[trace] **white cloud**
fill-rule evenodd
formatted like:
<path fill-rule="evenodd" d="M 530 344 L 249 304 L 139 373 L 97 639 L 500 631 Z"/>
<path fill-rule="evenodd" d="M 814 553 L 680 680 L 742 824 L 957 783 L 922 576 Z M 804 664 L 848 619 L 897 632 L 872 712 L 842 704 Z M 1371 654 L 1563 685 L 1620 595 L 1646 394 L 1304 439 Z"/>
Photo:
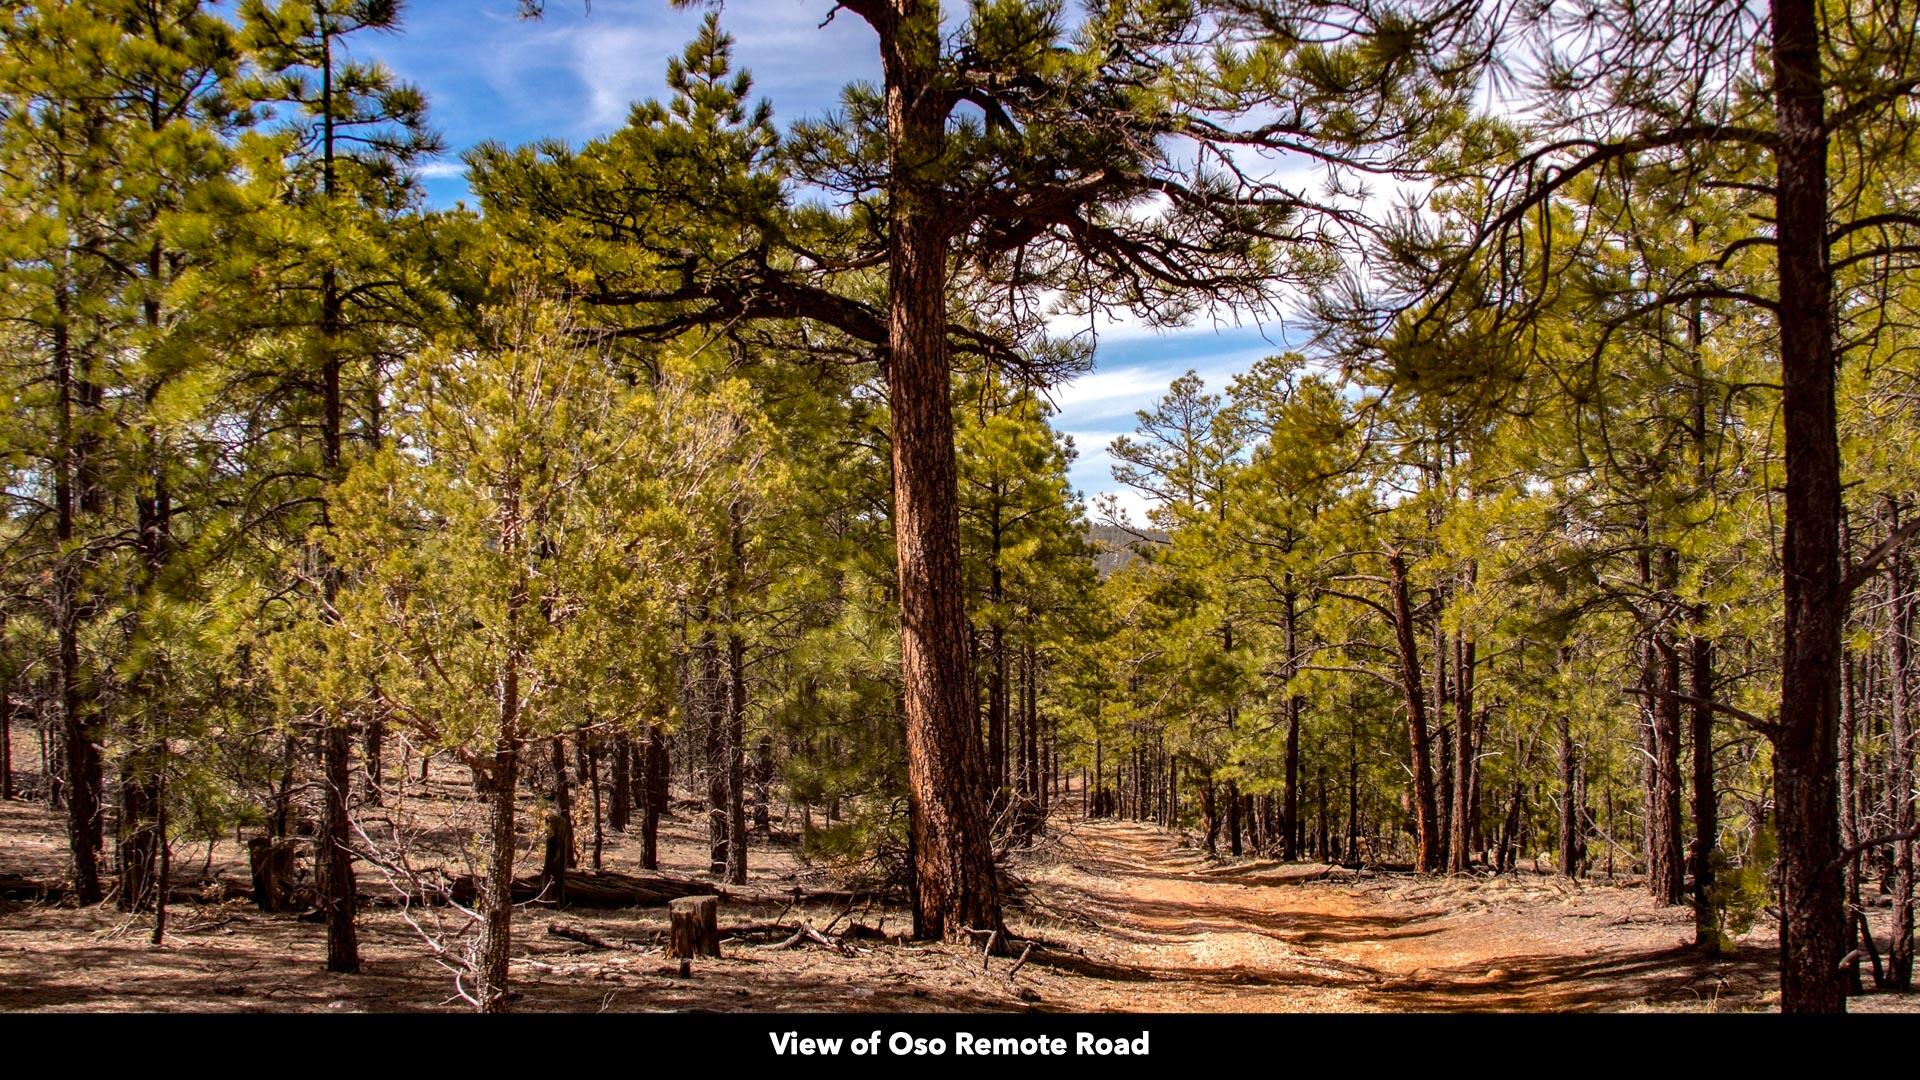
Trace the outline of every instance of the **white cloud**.
<path fill-rule="evenodd" d="M 1063 413 L 1091 403 L 1136 399 L 1143 400 L 1161 393 L 1176 374 L 1159 367 L 1135 366 L 1102 371 L 1097 370 L 1053 389 L 1050 396 Z"/>

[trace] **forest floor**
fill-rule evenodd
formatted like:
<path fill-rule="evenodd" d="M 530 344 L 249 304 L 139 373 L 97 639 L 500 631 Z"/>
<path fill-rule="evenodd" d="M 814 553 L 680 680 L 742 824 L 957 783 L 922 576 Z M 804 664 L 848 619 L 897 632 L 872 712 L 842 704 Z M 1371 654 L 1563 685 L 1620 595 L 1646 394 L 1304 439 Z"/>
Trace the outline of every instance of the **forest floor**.
<path fill-rule="evenodd" d="M 777 939 L 724 941 L 722 959 L 696 961 L 687 979 L 668 965 L 654 939 L 665 927 L 665 909 L 557 910 L 527 905 L 515 921 L 514 985 L 524 1011 L 895 1011 L 1368 1011 L 1765 1010 L 1775 1005 L 1772 929 L 1758 928 L 1730 959 L 1706 960 L 1689 950 L 1690 912 L 1656 907 L 1635 887 L 1570 881 L 1528 870 L 1500 877 L 1437 879 L 1268 860 L 1212 858 L 1166 830 L 1131 822 L 1087 820 L 1062 812 L 1040 845 L 1010 858 L 1015 897 L 1007 918 L 1014 937 L 1039 941 L 1023 963 L 968 947 L 908 943 L 906 911 L 868 903 L 791 904 L 791 889 L 824 884 L 795 858 L 791 839 L 753 844 L 749 886 L 726 888 L 721 925 L 811 922 L 842 943 L 781 948 Z M 164 946 L 149 945 L 150 917 L 46 903 L 0 903 L 0 1011 L 427 1011 L 464 1009 L 431 943 L 454 944 L 464 927 L 454 909 L 367 906 L 358 918 L 364 972 L 350 977 L 322 972 L 324 928 L 297 916 L 265 914 L 242 897 L 174 905 Z M 58 882 L 64 869 L 62 820 L 40 803 L 0 801 L 0 873 Z M 703 820 L 685 807 L 662 822 L 662 869 L 694 877 L 704 871 Z M 175 854 L 176 882 L 246 875 L 240 848 L 230 839 Z M 623 870 L 637 866 L 637 840 L 609 833 L 604 865 Z M 1856 997 L 1855 1010 L 1920 1010 L 1920 994 Z M 615 948 L 599 948 L 551 933 L 551 927 L 588 934 Z M 378 894 L 380 875 L 362 868 L 362 891 Z"/>

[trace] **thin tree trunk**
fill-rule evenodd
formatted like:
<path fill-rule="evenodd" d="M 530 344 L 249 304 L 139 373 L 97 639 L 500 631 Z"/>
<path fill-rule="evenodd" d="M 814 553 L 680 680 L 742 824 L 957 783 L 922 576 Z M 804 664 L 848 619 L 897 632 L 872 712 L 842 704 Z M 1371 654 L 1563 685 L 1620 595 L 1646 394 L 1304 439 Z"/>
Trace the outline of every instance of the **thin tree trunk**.
<path fill-rule="evenodd" d="M 324 705 L 320 718 L 321 807 L 315 862 L 317 901 L 327 921 L 327 970 L 349 974 L 360 970 L 354 922 L 357 893 L 350 853 L 351 835 L 348 806 L 351 771 L 351 742 L 347 717 Z M 343 303 L 335 269 L 330 265 L 322 269 L 320 327 L 322 477 L 325 488 L 320 504 L 321 529 L 330 531 L 333 489 L 343 478 L 342 445 L 343 430 L 342 363 L 337 346 L 343 327 Z M 333 65 L 327 16 L 321 15 L 321 31 L 326 60 L 321 65 L 324 192 L 330 199 L 335 193 L 335 123 L 333 105 Z M 331 624 L 339 620 L 335 601 L 344 582 L 341 568 L 331 560 L 324 545 L 318 545 L 315 554 L 319 561 L 322 590 L 321 620 Z"/>
<path fill-rule="evenodd" d="M 610 786 L 607 824 L 614 832 L 623 832 L 627 829 L 631 816 L 633 800 L 633 762 L 634 752 L 631 737 L 624 733 L 616 733 L 612 738 L 612 753 L 610 765 Z"/>
<path fill-rule="evenodd" d="M 1888 765 L 1888 794 L 1891 831 L 1903 837 L 1894 841 L 1891 880 L 1891 938 L 1887 955 L 1887 986 L 1902 990 L 1911 989 L 1915 947 L 1914 889 L 1915 881 L 1913 730 L 1911 635 L 1913 631 L 1914 597 L 1905 554 L 1896 554 L 1889 562 L 1890 624 L 1888 638 L 1888 675 L 1890 694 Z M 1900 527 L 1898 503 L 1890 507 L 1889 530 Z"/>
<path fill-rule="evenodd" d="M 564 736 L 555 735 L 550 741 L 550 760 L 553 773 L 552 803 L 554 813 L 564 822 L 564 829 L 560 834 L 564 844 L 558 850 L 564 869 L 571 869 L 578 864 L 573 842 L 574 826 L 572 787 L 568 771 L 567 755 Z"/>
<path fill-rule="evenodd" d="M 1454 802 L 1451 820 L 1448 866 L 1449 873 L 1466 873 L 1471 861 L 1471 841 L 1473 778 L 1475 770 L 1474 717 L 1474 686 L 1476 662 L 1476 644 L 1463 635 L 1456 640 L 1457 651 L 1455 704 L 1456 708 L 1454 747 Z"/>
<path fill-rule="evenodd" d="M 15 710 L 15 705 L 12 694 L 12 679 L 0 684 L 0 800 L 12 800 L 15 796 L 11 739 Z"/>
<path fill-rule="evenodd" d="M 745 774 L 745 721 L 746 699 L 745 674 L 745 642 L 738 633 L 730 631 L 727 637 L 728 673 L 726 724 L 724 735 L 724 771 L 727 837 L 725 867 L 727 882 L 743 885 L 747 879 L 747 834 L 744 804 Z"/>
<path fill-rule="evenodd" d="M 1693 893 L 1697 946 L 1716 953 L 1722 948 L 1713 901 L 1715 879 L 1714 858 L 1718 835 L 1717 804 L 1713 750 L 1713 711 L 1709 704 L 1715 695 L 1712 643 L 1696 634 L 1689 641 L 1690 691 L 1696 700 L 1691 710 L 1691 722 L 1694 840 L 1690 855 L 1695 883 Z"/>
<path fill-rule="evenodd" d="M 1578 802 L 1576 759 L 1569 714 L 1563 709 L 1559 714 L 1557 722 L 1559 739 L 1559 766 L 1562 795 L 1559 820 L 1558 868 L 1563 875 L 1574 879 L 1578 871 L 1576 850 L 1577 844 Z"/>
<path fill-rule="evenodd" d="M 768 735 L 762 734 L 757 743 L 753 767 L 754 786 L 753 819 L 753 831 L 764 840 L 771 836 L 770 802 L 772 781 L 774 774 L 774 757 L 773 742 Z"/>
<path fill-rule="evenodd" d="M 1403 556 L 1396 551 L 1388 557 L 1392 595 L 1392 611 L 1401 667 L 1411 749 L 1417 843 L 1416 866 L 1422 873 L 1440 871 L 1442 853 L 1420 662 L 1408 589 L 1406 564 Z"/>
<path fill-rule="evenodd" d="M 89 380 L 78 374 L 71 346 L 68 291 L 63 272 L 55 287 L 56 316 L 53 331 L 54 372 L 59 398 L 57 442 L 59 449 L 55 478 L 56 519 L 55 534 L 61 553 L 54 579 L 61 741 L 64 753 L 62 793 L 66 807 L 69 848 L 76 900 L 83 905 L 98 903 L 103 897 L 100 876 L 102 766 L 92 727 L 92 692 L 81 666 L 79 639 L 83 615 L 82 586 L 82 556 L 75 548 L 78 534 L 77 521 L 99 498 L 93 482 L 92 439 L 76 423 L 76 413 L 86 413 L 96 394 Z"/>
<path fill-rule="evenodd" d="M 642 833 L 641 865 L 643 869 L 658 870 L 658 829 L 661 816 L 667 808 L 670 762 L 663 735 L 657 726 L 650 725 L 641 757 L 642 787 L 641 791 Z"/>
<path fill-rule="evenodd" d="M 508 977 L 510 964 L 513 868 L 515 853 L 515 792 L 517 784 L 517 737 L 503 731 L 485 774 L 488 797 L 488 866 L 479 903 L 482 932 L 477 948 L 476 984 L 473 995 L 481 1012 L 498 1013 L 509 1010 Z M 503 695 L 502 712 L 510 717 L 516 714 L 517 676 L 509 674 L 509 690 Z"/>

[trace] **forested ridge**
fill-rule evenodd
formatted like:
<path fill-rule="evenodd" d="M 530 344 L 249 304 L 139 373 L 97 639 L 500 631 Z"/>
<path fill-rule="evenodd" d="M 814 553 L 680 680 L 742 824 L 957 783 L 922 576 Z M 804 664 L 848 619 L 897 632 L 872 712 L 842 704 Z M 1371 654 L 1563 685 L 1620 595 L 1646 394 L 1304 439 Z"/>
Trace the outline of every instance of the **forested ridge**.
<path fill-rule="evenodd" d="M 1843 1012 L 1849 995 L 1912 989 L 1914 948 L 1916 554 L 1920 377 L 1914 346 L 1916 13 L 1906 1 L 1014 0 L 845 0 L 817 12 L 871 29 L 882 80 L 849 83 L 835 111 L 775 121 L 714 10 L 621 128 L 583 143 L 481 144 L 462 155 L 475 205 L 429 206 L 419 169 L 446 152 L 424 93 L 359 52 L 369 35 L 406 31 L 398 0 L 0 2 L 0 444 L 0 796 L 57 810 L 67 859 L 58 881 L 0 864 L 7 897 L 123 911 L 154 945 L 231 841 L 266 912 L 307 912 L 330 972 L 358 973 L 371 903 L 400 904 L 419 946 L 472 1008 L 508 1010 L 529 912 L 749 891 L 763 858 L 806 867 L 836 904 L 898 904 L 911 937 L 1030 962 L 1037 895 L 1008 862 L 1075 819 L 1149 822 L 1210 854 L 1425 876 L 1562 875 L 1691 910 L 1693 955 L 1731 958 L 1754 931 L 1777 932 L 1781 1010 Z M 1292 343 L 1219 385 L 1180 375 L 1107 451 L 1146 518 L 1074 489 L 1054 391 L 1095 369 L 1105 317 L 1169 328 L 1211 318 L 1270 322 Z M 706 873 L 662 872 L 663 828 L 693 813 Z M 795 884 L 787 911 L 735 932 L 854 952 L 810 923 L 781 923 L 808 891 Z"/>

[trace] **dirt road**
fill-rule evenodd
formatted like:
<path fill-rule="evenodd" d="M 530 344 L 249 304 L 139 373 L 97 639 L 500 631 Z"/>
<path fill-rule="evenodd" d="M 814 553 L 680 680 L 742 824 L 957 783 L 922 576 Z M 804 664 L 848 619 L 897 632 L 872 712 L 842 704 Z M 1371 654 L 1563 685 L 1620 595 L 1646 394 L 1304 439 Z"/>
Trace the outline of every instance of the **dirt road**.
<path fill-rule="evenodd" d="M 1173 1011 L 1539 1010 L 1763 1007 L 1772 984 L 1771 950 L 1756 943 L 1729 960 L 1701 961 L 1687 948 L 1692 926 L 1686 909 L 1658 909 L 1634 889 L 1584 885 L 1530 872 L 1493 880 L 1445 881 L 1398 875 L 1362 876 L 1326 867 L 1247 861 L 1224 865 L 1153 827 L 1121 822 L 1070 822 L 1050 864 L 1030 869 L 1031 913 L 1041 933 L 1067 935 L 1086 955 L 1059 963 L 1088 977 L 1067 991 L 1072 1008 Z"/>

